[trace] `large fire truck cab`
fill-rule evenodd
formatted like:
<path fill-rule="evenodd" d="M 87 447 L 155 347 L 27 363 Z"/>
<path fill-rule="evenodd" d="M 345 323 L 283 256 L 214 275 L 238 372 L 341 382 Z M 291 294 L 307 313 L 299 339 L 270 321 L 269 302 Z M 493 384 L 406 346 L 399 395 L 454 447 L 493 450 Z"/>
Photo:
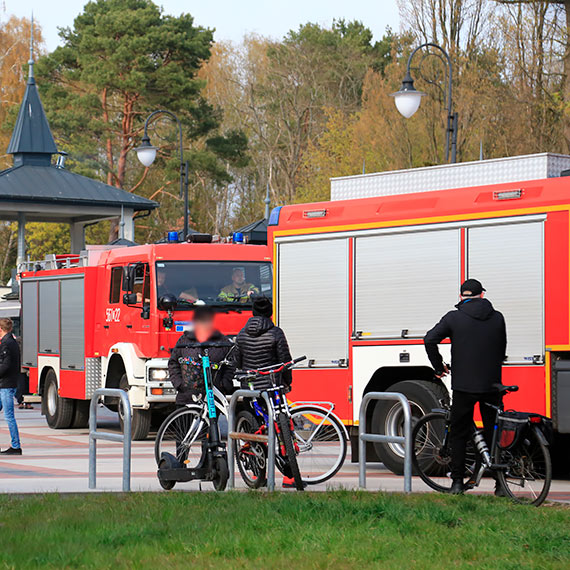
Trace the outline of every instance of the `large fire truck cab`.
<path fill-rule="evenodd" d="M 423 335 L 457 302 L 460 283 L 469 276 L 481 280 L 493 305 L 506 317 L 508 346 L 502 381 L 520 386 L 520 391 L 508 396 L 506 406 L 552 416 L 557 432 L 570 434 L 570 178 L 560 176 L 561 169 L 570 167 L 570 157 L 539 155 L 519 161 L 494 161 L 349 177 L 332 181 L 333 201 L 287 206 L 272 211 L 268 242 L 273 245 L 277 323 L 286 331 L 293 355 L 306 354 L 308 359 L 294 370 L 292 399 L 333 401 L 342 420 L 349 426 L 357 426 L 362 395 L 371 391 L 399 391 L 409 398 L 414 416 L 422 415 L 449 398 L 449 384 L 436 380 L 423 346 Z M 402 412 L 397 404 L 381 402 L 371 405 L 369 419 L 373 432 L 400 435 L 402 428 Z M 374 447 L 385 465 L 399 473 L 403 466 L 403 448 L 396 444 L 379 444 Z M 534 179 L 526 178 L 538 161 L 562 162 L 555 175 L 545 170 Z M 450 358 L 449 341 L 440 347 L 448 363 Z M 493 180 L 513 180 L 500 184 L 489 184 Z"/>
<path fill-rule="evenodd" d="M 267 247 L 257 245 L 209 243 L 169 243 L 115 248 L 94 246 L 78 256 L 49 256 L 45 261 L 25 263 L 20 275 L 21 285 L 23 344 L 22 364 L 29 369 L 30 391 L 42 394 L 42 410 L 52 429 L 87 426 L 89 401 L 98 387 L 122 388 L 128 391 L 133 413 L 133 438 L 144 439 L 150 428 L 152 411 L 160 414 L 175 401 L 175 391 L 168 380 L 167 362 L 172 348 L 183 331 L 190 327 L 195 302 L 211 305 L 216 313 L 216 325 L 225 335 L 236 335 L 251 314 L 251 301 L 247 294 L 237 295 L 233 285 L 241 283 L 242 289 L 272 296 L 272 270 Z M 176 308 L 169 312 L 161 304 L 161 297 L 173 296 L 177 299 Z M 116 404 L 112 401 L 106 401 L 111 408 Z"/>

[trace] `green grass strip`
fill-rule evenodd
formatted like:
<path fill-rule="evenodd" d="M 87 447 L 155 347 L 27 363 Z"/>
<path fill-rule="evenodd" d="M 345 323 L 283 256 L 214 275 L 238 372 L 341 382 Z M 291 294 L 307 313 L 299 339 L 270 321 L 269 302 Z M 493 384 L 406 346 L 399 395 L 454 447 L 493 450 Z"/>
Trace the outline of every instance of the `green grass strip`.
<path fill-rule="evenodd" d="M 285 568 L 292 570 L 311 568 L 517 568 L 570 568 L 570 508 L 563 506 L 528 507 L 515 505 L 507 500 L 486 496 L 455 497 L 431 494 L 411 495 L 336 491 L 325 493 L 178 493 L 155 493 L 64 495 L 0 496 L 0 568 L 193 568 Z"/>

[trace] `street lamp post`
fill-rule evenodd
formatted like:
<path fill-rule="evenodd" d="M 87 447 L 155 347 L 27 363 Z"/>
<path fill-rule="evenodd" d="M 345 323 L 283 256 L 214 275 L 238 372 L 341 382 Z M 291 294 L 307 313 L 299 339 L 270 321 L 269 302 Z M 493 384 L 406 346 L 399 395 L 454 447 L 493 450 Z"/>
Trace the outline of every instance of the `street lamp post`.
<path fill-rule="evenodd" d="M 189 202 L 188 189 L 189 185 L 188 178 L 188 162 L 184 161 L 183 148 L 183 131 L 181 122 L 175 114 L 167 110 L 156 110 L 147 117 L 144 127 L 144 134 L 141 142 L 141 146 L 135 149 L 139 161 L 147 168 L 152 165 L 156 157 L 157 148 L 151 144 L 148 132 L 148 126 L 153 118 L 160 114 L 164 114 L 170 117 L 177 124 L 179 131 L 180 176 L 180 197 L 184 196 L 184 222 L 183 239 L 186 240 L 189 233 Z"/>
<path fill-rule="evenodd" d="M 453 73 L 451 60 L 449 54 L 440 46 L 436 44 L 428 42 L 421 45 L 414 49 L 408 58 L 406 74 L 403 80 L 400 90 L 392 94 L 395 100 L 396 107 L 404 117 L 409 118 L 416 112 L 420 105 L 421 98 L 426 94 L 416 90 L 414 86 L 411 74 L 411 65 L 414 55 L 419 51 L 426 48 L 434 48 L 440 51 L 443 55 L 448 67 L 448 86 L 446 106 L 447 116 L 446 141 L 446 161 L 449 161 L 451 148 L 451 164 L 456 162 L 458 119 L 458 115 L 453 111 L 452 90 L 452 77 Z"/>

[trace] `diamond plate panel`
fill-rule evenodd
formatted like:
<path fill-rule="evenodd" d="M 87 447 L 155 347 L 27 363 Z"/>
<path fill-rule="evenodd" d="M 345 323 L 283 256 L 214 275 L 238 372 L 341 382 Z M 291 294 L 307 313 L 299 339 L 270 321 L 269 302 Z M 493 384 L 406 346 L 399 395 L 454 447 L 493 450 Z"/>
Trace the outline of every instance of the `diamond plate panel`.
<path fill-rule="evenodd" d="M 101 358 L 97 357 L 94 357 L 85 359 L 86 365 L 86 398 L 90 399 L 93 395 L 96 389 L 101 388 Z"/>
<path fill-rule="evenodd" d="M 562 170 L 570 169 L 570 156 L 547 153 L 453 164 L 367 174 L 335 178 L 331 178 L 331 200 L 339 200 L 379 196 L 385 196 L 477 186 L 481 185 L 507 183 L 558 177 Z"/>

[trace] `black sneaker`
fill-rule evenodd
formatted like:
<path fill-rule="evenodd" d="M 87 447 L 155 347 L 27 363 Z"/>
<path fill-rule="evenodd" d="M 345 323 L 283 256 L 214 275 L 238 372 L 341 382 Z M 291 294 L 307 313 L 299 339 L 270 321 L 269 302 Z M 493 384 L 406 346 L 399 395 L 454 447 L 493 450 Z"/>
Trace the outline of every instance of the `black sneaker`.
<path fill-rule="evenodd" d="M 14 448 L 10 447 L 5 450 L 0 452 L 1 455 L 22 455 L 22 449 L 20 448 Z"/>
<path fill-rule="evenodd" d="M 452 487 L 451 485 L 450 493 L 456 495 L 463 494 L 465 489 L 464 484 L 462 479 L 454 479 L 452 482 Z"/>

